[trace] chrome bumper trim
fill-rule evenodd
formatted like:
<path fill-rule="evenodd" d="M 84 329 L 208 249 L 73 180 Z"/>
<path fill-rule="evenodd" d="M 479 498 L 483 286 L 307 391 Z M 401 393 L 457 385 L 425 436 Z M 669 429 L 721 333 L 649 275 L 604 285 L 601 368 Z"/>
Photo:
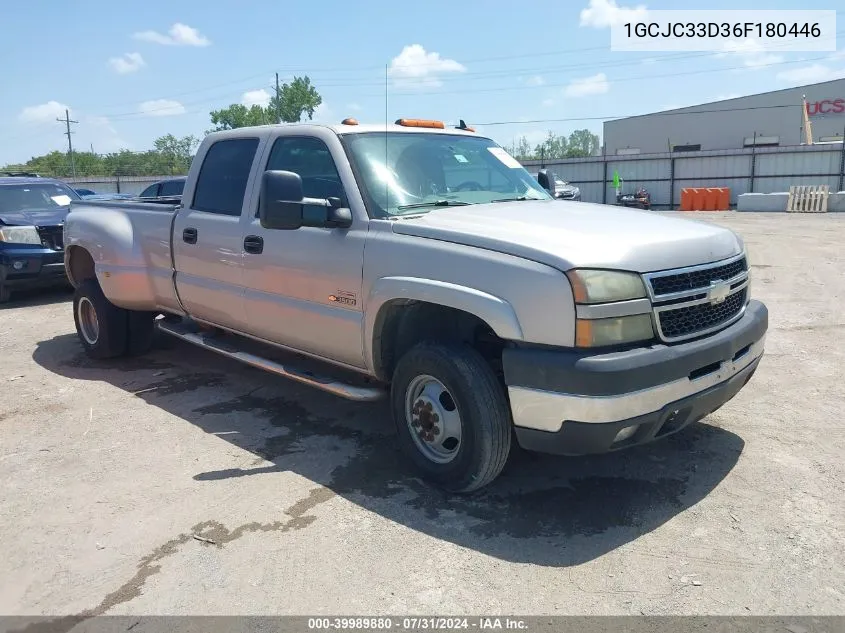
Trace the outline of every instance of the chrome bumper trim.
<path fill-rule="evenodd" d="M 655 387 L 613 396 L 590 396 L 553 392 L 520 387 L 508 387 L 513 421 L 516 426 L 551 432 L 558 432 L 566 419 L 586 423 L 610 423 L 652 413 L 671 403 L 694 395 L 726 381 L 747 368 L 763 355 L 765 340 L 765 335 L 751 345 L 747 352 L 735 361 L 729 360 L 722 362 L 718 369 L 703 376 L 693 379 L 686 377 Z"/>

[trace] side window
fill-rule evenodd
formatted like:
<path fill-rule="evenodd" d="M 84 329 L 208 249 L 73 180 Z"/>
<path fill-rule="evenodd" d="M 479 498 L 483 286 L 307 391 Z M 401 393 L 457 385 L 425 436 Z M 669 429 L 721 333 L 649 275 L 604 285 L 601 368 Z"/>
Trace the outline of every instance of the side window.
<path fill-rule="evenodd" d="M 211 146 L 205 157 L 197 180 L 192 207 L 197 210 L 227 215 L 237 216 L 241 213 L 247 182 L 259 141 L 254 138 L 219 140 Z"/>
<path fill-rule="evenodd" d="M 184 187 L 184 181 L 180 180 L 162 182 L 159 196 L 177 196 L 182 195 Z"/>
<path fill-rule="evenodd" d="M 145 189 L 141 192 L 139 197 L 156 197 L 159 184 L 155 183 Z"/>
<path fill-rule="evenodd" d="M 336 197 L 341 199 L 343 206 L 347 204 L 341 181 L 329 149 L 322 140 L 311 137 L 281 137 L 274 142 L 266 168 L 268 170 L 281 170 L 295 172 L 302 178 L 304 197 L 323 198 Z M 306 205 L 302 213 L 306 221 L 310 219 L 319 221 L 325 218 L 325 208 Z"/>

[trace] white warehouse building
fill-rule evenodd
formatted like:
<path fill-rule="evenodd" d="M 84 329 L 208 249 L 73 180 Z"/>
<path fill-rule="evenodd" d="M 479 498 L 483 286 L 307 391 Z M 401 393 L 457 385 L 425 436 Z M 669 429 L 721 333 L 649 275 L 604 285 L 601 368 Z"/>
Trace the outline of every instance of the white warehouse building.
<path fill-rule="evenodd" d="M 841 141 L 845 130 L 845 79 L 830 81 L 719 101 L 605 122 L 603 128 L 604 155 L 613 156 L 688 151 L 727 150 L 751 147 L 780 147 L 802 145 L 806 140 L 802 107 L 802 96 L 806 96 L 808 114 L 814 143 Z"/>

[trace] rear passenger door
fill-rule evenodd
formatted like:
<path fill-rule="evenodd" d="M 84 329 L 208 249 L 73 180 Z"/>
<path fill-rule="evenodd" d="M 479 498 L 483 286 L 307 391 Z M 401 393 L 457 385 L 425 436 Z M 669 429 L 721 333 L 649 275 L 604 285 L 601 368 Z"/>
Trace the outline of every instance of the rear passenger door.
<path fill-rule="evenodd" d="M 231 329 L 248 330 L 243 301 L 243 252 L 240 222 L 246 192 L 255 178 L 254 166 L 260 143 L 260 138 L 219 139 L 209 146 L 203 157 L 197 157 L 202 163 L 192 191 L 187 187 L 182 201 L 184 205 L 175 218 L 172 239 L 176 273 L 176 286 L 181 302 L 190 315 L 194 318 Z"/>

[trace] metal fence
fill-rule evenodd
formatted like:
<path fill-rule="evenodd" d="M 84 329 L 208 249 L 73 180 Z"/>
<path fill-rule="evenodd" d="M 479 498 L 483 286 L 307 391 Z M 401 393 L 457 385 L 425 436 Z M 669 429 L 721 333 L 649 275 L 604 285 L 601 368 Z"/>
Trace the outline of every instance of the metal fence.
<path fill-rule="evenodd" d="M 629 194 L 639 187 L 645 187 L 651 194 L 653 207 L 675 209 L 680 204 L 681 190 L 688 187 L 729 187 L 731 192 L 730 203 L 735 206 L 738 195 L 745 193 L 768 193 L 788 191 L 791 185 L 828 185 L 831 191 L 842 191 L 845 187 L 845 143 L 773 147 L 632 155 L 597 156 L 582 158 L 547 160 L 526 160 L 521 163 L 533 173 L 543 166 L 556 172 L 564 179 L 580 187 L 583 202 L 615 203 L 613 176 L 616 171 L 622 180 L 622 191 Z"/>

